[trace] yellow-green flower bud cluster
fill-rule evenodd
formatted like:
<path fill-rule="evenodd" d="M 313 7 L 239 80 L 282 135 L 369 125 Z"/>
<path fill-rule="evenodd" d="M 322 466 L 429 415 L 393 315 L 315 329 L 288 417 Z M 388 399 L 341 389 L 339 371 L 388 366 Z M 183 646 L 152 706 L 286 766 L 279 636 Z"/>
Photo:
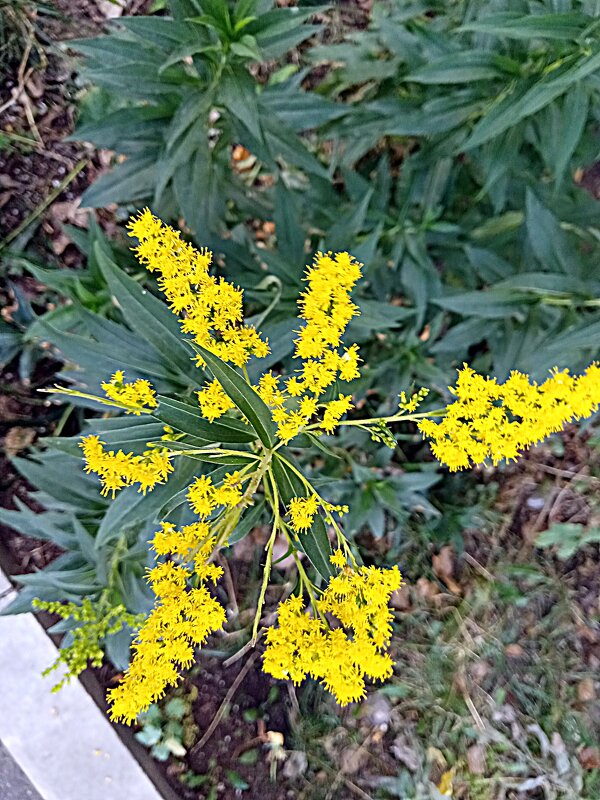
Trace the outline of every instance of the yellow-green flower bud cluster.
<path fill-rule="evenodd" d="M 89 663 L 95 667 L 101 667 L 104 653 L 102 647 L 107 636 L 116 633 L 126 626 L 134 628 L 140 624 L 142 618 L 127 612 L 123 604 L 108 608 L 106 603 L 95 603 L 89 598 L 84 598 L 81 605 L 73 603 L 50 602 L 34 599 L 32 604 L 35 609 L 45 611 L 80 624 L 71 630 L 72 643 L 60 648 L 58 657 L 54 663 L 43 672 L 44 677 L 63 665 L 67 668 L 61 680 L 52 688 L 55 693 L 67 683 L 86 669 Z"/>

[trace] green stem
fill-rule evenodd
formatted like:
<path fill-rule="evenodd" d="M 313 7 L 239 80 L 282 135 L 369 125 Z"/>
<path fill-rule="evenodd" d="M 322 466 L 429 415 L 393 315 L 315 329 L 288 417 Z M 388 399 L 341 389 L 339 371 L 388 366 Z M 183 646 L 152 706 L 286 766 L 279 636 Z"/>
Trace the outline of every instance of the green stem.
<path fill-rule="evenodd" d="M 100 404 L 121 409 L 127 411 L 142 414 L 151 414 L 153 410 L 140 406 L 133 406 L 122 403 L 75 390 L 62 387 L 54 387 L 50 388 L 42 388 L 37 391 L 50 394 L 58 394 L 92 400 Z"/>
<path fill-rule="evenodd" d="M 250 482 L 241 499 L 232 510 L 232 513 L 226 517 L 226 523 L 223 530 L 217 537 L 216 548 L 228 541 L 229 537 L 237 524 L 244 509 L 251 504 L 252 498 L 260 483 L 267 469 L 272 458 L 272 451 L 267 451 L 261 460 L 256 470 L 252 476 Z M 250 465 L 241 471 L 246 472 Z"/>
<path fill-rule="evenodd" d="M 381 417 L 358 420 L 344 420 L 339 422 L 338 425 L 361 426 L 367 426 L 379 423 L 383 423 L 387 424 L 406 421 L 414 421 L 430 417 L 443 416 L 446 412 L 445 408 L 427 412 L 423 412 L 416 414 L 400 414 L 387 417 Z"/>
<path fill-rule="evenodd" d="M 279 455 L 280 460 L 284 462 L 301 480 L 308 491 L 316 497 L 325 515 L 326 521 L 333 527 L 340 546 L 356 568 L 356 561 L 353 555 L 346 539 L 339 525 L 333 516 L 331 512 L 327 507 L 328 503 L 305 477 L 302 473 L 298 470 L 286 459 L 283 456 Z"/>
<path fill-rule="evenodd" d="M 272 531 L 267 546 L 267 553 L 261 589 L 257 605 L 256 615 L 254 621 L 252 639 L 253 643 L 256 643 L 258 635 L 258 629 L 272 567 L 273 550 L 276 537 L 279 526 L 279 502 L 276 484 L 273 480 L 273 500 L 274 518 Z"/>

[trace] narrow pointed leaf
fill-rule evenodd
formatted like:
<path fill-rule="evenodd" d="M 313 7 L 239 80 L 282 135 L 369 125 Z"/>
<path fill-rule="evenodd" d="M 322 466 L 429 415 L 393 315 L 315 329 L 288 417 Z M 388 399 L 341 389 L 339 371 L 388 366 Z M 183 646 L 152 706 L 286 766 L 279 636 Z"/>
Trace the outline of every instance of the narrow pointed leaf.
<path fill-rule="evenodd" d="M 276 427 L 272 420 L 270 411 L 268 407 L 254 389 L 230 366 L 217 356 L 199 345 L 193 344 L 194 348 L 202 357 L 228 396 L 252 425 L 261 441 L 267 447 L 273 447 L 276 441 Z"/>
<path fill-rule="evenodd" d="M 209 442 L 244 443 L 255 441 L 257 437 L 256 432 L 249 426 L 238 420 L 223 418 L 218 421 L 210 422 L 203 418 L 199 407 L 180 401 L 158 395 L 159 406 L 152 414 L 155 418 L 179 431 Z"/>

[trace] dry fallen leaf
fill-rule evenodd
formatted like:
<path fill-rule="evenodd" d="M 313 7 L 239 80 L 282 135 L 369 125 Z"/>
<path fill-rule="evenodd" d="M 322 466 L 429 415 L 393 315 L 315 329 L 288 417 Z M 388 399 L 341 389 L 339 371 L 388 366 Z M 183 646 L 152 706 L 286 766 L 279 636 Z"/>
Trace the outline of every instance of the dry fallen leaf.
<path fill-rule="evenodd" d="M 20 452 L 28 447 L 32 443 L 35 438 L 35 429 L 16 426 L 9 429 L 4 440 L 4 450 L 9 457 L 15 456 Z"/>
<path fill-rule="evenodd" d="M 455 594 L 461 594 L 461 588 L 454 578 L 455 562 L 454 553 L 451 546 L 447 545 L 442 547 L 439 553 L 432 556 L 432 565 L 435 575 L 444 582 L 450 591 Z"/>
<path fill-rule="evenodd" d="M 578 756 L 579 761 L 583 769 L 586 770 L 600 769 L 600 748 L 588 746 L 581 750 Z"/>
<path fill-rule="evenodd" d="M 123 15 L 124 4 L 122 5 L 114 0 L 96 0 L 96 4 L 101 14 L 108 19 L 115 19 Z"/>
<path fill-rule="evenodd" d="M 507 657 L 512 658 L 521 658 L 524 654 L 524 650 L 522 646 L 517 643 L 513 643 L 508 645 L 503 649 Z"/>
<path fill-rule="evenodd" d="M 419 597 L 424 601 L 428 603 L 432 603 L 437 602 L 440 592 L 436 584 L 424 577 L 420 577 L 416 582 L 416 591 Z"/>
<path fill-rule="evenodd" d="M 408 611 L 411 607 L 409 587 L 404 585 L 399 589 L 395 590 L 390 597 L 390 604 L 392 608 L 401 611 Z"/>
<path fill-rule="evenodd" d="M 570 771 L 570 763 L 568 754 L 563 740 L 561 736 L 558 732 L 554 732 L 551 737 L 551 750 L 555 760 L 556 770 L 559 775 L 564 775 Z"/>
<path fill-rule="evenodd" d="M 352 775 L 358 773 L 366 764 L 369 758 L 369 754 L 365 747 L 358 744 L 354 744 L 344 749 L 341 755 L 341 764 L 340 762 L 341 771 L 346 775 Z"/>
<path fill-rule="evenodd" d="M 416 751 L 407 744 L 404 736 L 400 734 L 391 745 L 390 750 L 397 760 L 401 762 L 406 768 L 412 772 L 416 772 L 419 766 L 420 760 Z"/>
<path fill-rule="evenodd" d="M 582 703 L 586 703 L 594 700 L 596 697 L 595 685 L 593 679 L 589 678 L 585 678 L 580 681 L 577 687 L 577 698 Z"/>

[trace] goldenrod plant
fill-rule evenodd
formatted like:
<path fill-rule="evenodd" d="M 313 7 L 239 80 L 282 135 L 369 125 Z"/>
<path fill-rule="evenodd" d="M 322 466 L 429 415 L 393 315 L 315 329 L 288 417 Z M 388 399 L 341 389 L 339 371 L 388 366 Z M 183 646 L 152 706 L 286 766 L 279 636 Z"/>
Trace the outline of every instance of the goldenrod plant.
<path fill-rule="evenodd" d="M 156 562 L 147 575 L 155 596 L 154 607 L 134 639 L 132 661 L 121 683 L 109 692 L 112 719 L 131 723 L 179 679 L 180 672 L 193 663 L 196 648 L 226 623 L 225 610 L 210 590 L 224 570 L 214 561 L 251 507 L 260 502 L 267 508 L 271 528 L 265 542 L 264 572 L 253 625 L 253 643 L 265 634 L 264 670 L 275 677 L 299 683 L 309 676 L 322 682 L 341 706 L 364 698 L 366 679 L 380 681 L 392 676 L 393 662 L 387 650 L 392 632 L 391 594 L 403 584 L 398 565 L 385 568 L 361 565 L 342 527 L 347 506 L 332 503 L 304 473 L 293 452 L 298 442 L 325 448 L 321 438 L 346 425 L 368 430 L 375 439 L 395 447 L 393 425 L 412 421 L 430 442 L 434 456 L 452 471 L 518 457 L 521 450 L 561 429 L 565 423 L 592 415 L 600 404 L 600 368 L 595 362 L 579 377 L 557 369 L 540 385 L 513 371 L 504 383 L 477 374 L 466 365 L 459 371 L 452 403 L 443 409 L 420 411 L 427 390 L 399 395 L 397 411 L 386 417 L 362 418 L 354 408 L 352 393 L 340 387 L 359 377 L 361 361 L 357 344 L 344 342 L 347 325 L 361 312 L 351 298 L 363 267 L 348 253 L 318 253 L 305 275 L 306 288 L 298 298 L 299 320 L 294 352 L 296 368 L 283 375 L 267 371 L 252 383 L 247 365 L 269 354 L 269 342 L 244 318 L 242 289 L 211 273 L 212 253 L 194 248 L 176 231 L 145 210 L 128 225 L 141 263 L 154 273 L 172 311 L 178 316 L 188 356 L 211 377 L 199 376 L 195 401 L 160 395 L 144 377 L 128 381 L 122 369 L 101 384 L 106 397 L 95 398 L 132 416 L 132 430 L 149 418 L 165 426 L 139 453 L 108 449 L 98 434 L 85 436 L 81 442 L 86 472 L 98 475 L 105 497 L 135 484 L 143 495 L 168 482 L 178 460 L 199 464 L 181 492 L 194 515 L 194 522 L 179 527 L 165 518 L 151 540 Z M 276 625 L 260 629 L 277 538 L 285 541 L 298 569 L 297 592 L 280 603 Z M 63 394 L 90 398 L 75 389 L 57 389 Z"/>

